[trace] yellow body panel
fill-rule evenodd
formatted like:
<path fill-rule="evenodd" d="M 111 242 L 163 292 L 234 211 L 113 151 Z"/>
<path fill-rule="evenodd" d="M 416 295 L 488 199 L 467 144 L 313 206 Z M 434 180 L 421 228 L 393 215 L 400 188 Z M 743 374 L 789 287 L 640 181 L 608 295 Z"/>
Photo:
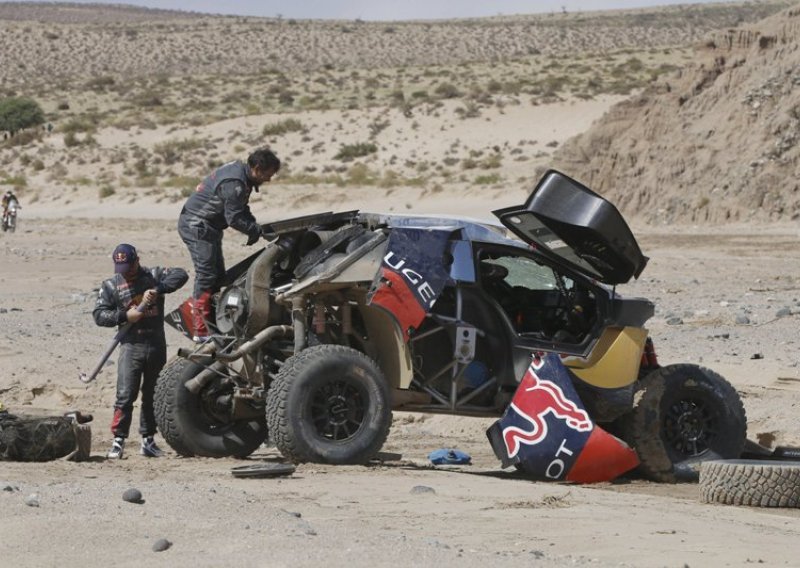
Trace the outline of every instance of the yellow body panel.
<path fill-rule="evenodd" d="M 571 357 L 564 359 L 564 363 L 574 374 L 587 383 L 600 388 L 617 388 L 626 386 L 634 382 L 637 378 L 641 361 L 642 353 L 648 333 L 646 329 L 633 327 L 623 328 L 606 328 L 588 358 L 579 358 Z"/>

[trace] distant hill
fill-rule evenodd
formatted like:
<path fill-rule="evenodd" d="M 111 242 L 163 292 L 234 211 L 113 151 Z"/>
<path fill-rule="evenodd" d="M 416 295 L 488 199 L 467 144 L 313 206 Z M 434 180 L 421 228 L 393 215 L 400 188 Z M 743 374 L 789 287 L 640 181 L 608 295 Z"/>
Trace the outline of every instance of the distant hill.
<path fill-rule="evenodd" d="M 598 124 L 557 151 L 554 163 L 610 198 L 626 212 L 656 223 L 790 220 L 800 218 L 800 5 L 742 29 L 718 31 L 707 38 L 696 51 L 697 61 L 676 74 L 664 76 L 643 93 L 613 108 Z"/>
<path fill-rule="evenodd" d="M 689 5 L 626 11 L 562 13 L 455 20 L 396 22 L 329 21 L 219 16 L 101 4 L 37 3 L 0 3 L 0 31 L 4 40 L 0 58 L 3 86 L 31 85 L 38 82 L 106 74 L 123 76 L 180 75 L 227 73 L 234 69 L 276 69 L 289 72 L 327 67 L 370 68 L 495 61 L 540 54 L 569 56 L 580 53 L 686 45 L 713 30 L 759 20 L 791 4 L 787 1 L 770 1 Z"/>

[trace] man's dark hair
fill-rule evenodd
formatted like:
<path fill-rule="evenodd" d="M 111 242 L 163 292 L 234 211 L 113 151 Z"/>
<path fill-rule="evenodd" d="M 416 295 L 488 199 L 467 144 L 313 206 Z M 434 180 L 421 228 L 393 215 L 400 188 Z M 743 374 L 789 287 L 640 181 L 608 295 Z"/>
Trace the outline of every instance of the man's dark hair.
<path fill-rule="evenodd" d="M 251 168 L 258 167 L 261 171 L 272 170 L 277 173 L 280 169 L 281 163 L 277 156 L 270 150 L 265 148 L 261 148 L 251 153 L 247 161 L 248 164 Z"/>

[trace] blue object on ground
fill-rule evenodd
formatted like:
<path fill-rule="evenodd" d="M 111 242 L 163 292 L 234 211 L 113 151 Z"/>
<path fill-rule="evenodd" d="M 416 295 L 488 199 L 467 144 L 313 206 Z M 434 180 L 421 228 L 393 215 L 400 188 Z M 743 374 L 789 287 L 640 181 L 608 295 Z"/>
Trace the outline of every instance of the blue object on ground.
<path fill-rule="evenodd" d="M 428 457 L 431 462 L 435 465 L 462 465 L 471 463 L 471 456 L 465 452 L 455 449 L 447 448 L 443 448 L 430 453 Z"/>

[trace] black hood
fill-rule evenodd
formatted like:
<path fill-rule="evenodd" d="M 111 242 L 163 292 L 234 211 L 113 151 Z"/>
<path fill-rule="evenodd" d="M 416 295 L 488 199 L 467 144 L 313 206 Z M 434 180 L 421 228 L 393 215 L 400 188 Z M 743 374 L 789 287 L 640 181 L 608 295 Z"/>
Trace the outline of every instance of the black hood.
<path fill-rule="evenodd" d="M 643 255 L 629 227 L 616 207 L 580 183 L 555 170 L 549 170 L 543 176 L 524 205 L 501 209 L 493 212 L 507 228 L 542 254 L 583 273 L 601 282 L 613 285 L 627 282 L 633 277 L 638 277 L 646 266 L 648 258 Z"/>

